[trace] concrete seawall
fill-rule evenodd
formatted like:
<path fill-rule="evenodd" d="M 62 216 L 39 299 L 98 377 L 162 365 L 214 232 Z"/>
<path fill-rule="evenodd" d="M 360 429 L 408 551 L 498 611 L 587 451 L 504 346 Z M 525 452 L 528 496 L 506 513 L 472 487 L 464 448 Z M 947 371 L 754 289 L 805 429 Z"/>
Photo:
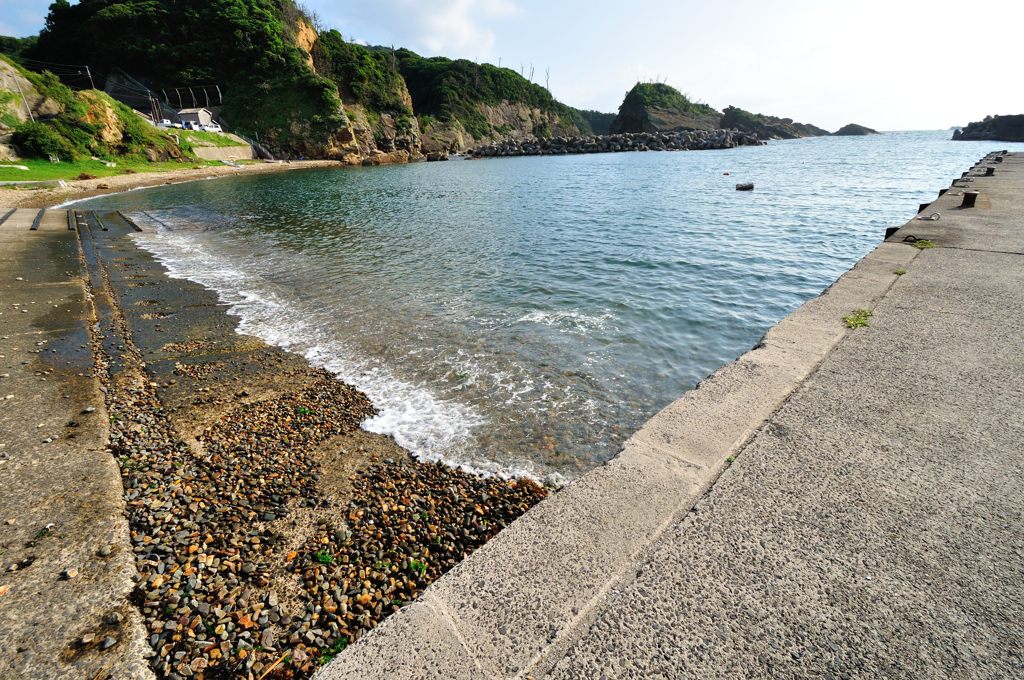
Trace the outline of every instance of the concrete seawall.
<path fill-rule="evenodd" d="M 998 162 L 990 155 L 922 213 L 940 213 L 937 221 L 910 220 L 825 291 L 772 328 L 757 347 L 717 372 L 650 420 L 615 459 L 538 505 L 321 671 L 318 678 L 673 677 L 767 676 L 878 677 L 1011 677 L 1024 669 L 1016 641 L 1024 634 L 1024 608 L 1019 573 L 1023 549 L 1020 414 L 1024 408 L 1024 283 L 1020 258 L 1024 251 L 1024 157 L 1010 154 Z M 850 329 L 844 321 L 856 309 L 872 313 L 867 327 Z M 959 209 L 964 190 L 980 190 L 975 208 Z"/>

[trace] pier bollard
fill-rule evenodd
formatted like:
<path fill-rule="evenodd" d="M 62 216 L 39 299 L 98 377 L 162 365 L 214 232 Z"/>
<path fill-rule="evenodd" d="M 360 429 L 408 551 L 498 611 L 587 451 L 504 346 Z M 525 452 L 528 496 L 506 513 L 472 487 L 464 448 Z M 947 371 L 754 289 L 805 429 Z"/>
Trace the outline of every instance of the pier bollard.
<path fill-rule="evenodd" d="M 965 191 L 963 194 L 963 199 L 962 203 L 960 207 L 965 209 L 975 207 L 975 203 L 980 192 L 972 190 L 973 191 Z"/>
<path fill-rule="evenodd" d="M 995 171 L 995 167 L 987 167 L 986 171 L 984 176 L 989 177 L 994 176 Z"/>

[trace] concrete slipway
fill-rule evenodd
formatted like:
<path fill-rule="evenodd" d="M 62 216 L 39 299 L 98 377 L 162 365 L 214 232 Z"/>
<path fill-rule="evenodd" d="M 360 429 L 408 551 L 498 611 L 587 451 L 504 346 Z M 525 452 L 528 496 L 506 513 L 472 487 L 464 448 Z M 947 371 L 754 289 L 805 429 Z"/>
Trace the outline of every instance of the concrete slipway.
<path fill-rule="evenodd" d="M 990 155 L 922 214 L 941 213 L 937 221 L 911 220 L 826 291 L 769 330 L 762 343 L 666 408 L 630 439 L 619 456 L 533 509 L 427 590 L 424 596 L 339 655 L 318 678 L 453 678 L 910 677 L 1007 678 L 1024 676 L 1024 175 L 1024 155 L 1008 155 L 999 162 Z M 841 319 L 856 309 L 871 310 L 870 326 L 849 330 Z M 958 209 L 966 189 L 980 190 L 976 208 Z M 918 250 L 907 237 L 930 240 L 937 247 Z"/>

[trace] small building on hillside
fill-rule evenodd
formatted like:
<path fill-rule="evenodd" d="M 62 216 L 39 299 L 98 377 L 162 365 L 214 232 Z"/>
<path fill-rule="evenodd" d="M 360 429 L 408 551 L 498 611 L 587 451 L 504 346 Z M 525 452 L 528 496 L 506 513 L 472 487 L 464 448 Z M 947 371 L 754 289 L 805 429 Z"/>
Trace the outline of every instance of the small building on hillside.
<path fill-rule="evenodd" d="M 213 121 L 213 115 L 211 111 L 205 108 L 187 108 L 179 111 L 178 116 L 181 123 L 192 123 L 198 125 L 210 125 Z"/>

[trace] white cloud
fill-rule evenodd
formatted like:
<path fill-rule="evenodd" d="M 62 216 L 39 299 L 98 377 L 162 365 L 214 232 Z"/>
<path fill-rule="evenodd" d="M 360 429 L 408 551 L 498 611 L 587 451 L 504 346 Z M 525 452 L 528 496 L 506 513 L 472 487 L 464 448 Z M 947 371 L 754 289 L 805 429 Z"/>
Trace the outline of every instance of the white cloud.
<path fill-rule="evenodd" d="M 520 6 L 511 0 L 436 0 L 427 4 L 416 0 L 378 0 L 372 3 L 364 3 L 340 11 L 329 2 L 307 2 L 309 6 L 321 14 L 329 26 L 336 27 L 346 36 L 354 36 L 372 43 L 390 42 L 432 55 L 456 56 L 483 59 L 492 57 L 496 39 L 495 24 L 515 16 L 521 12 Z"/>

